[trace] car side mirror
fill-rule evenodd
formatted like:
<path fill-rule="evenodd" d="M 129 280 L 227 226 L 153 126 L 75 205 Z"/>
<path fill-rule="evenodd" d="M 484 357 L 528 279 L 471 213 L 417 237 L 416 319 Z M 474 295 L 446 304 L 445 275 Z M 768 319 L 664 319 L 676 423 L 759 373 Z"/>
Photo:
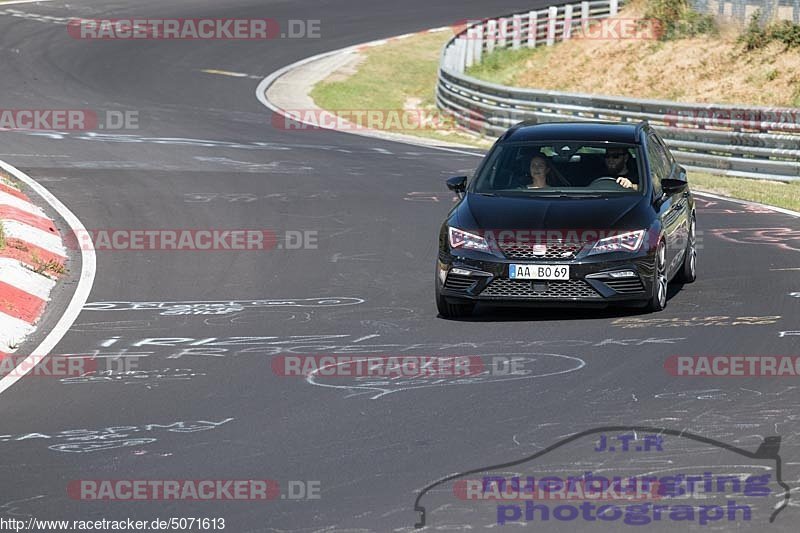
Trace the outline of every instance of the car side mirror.
<path fill-rule="evenodd" d="M 449 178 L 446 182 L 448 189 L 457 193 L 464 193 L 466 189 L 467 176 L 457 176 Z"/>
<path fill-rule="evenodd" d="M 661 180 L 661 185 L 662 189 L 665 194 L 670 195 L 685 192 L 688 188 L 688 184 L 686 180 L 682 180 L 677 178 L 669 178 Z"/>

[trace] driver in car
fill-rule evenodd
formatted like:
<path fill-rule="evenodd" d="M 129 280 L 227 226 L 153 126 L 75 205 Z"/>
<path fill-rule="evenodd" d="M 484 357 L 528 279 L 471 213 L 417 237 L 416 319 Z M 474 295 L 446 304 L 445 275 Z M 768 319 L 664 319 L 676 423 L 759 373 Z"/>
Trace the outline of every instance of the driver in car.
<path fill-rule="evenodd" d="M 628 163 L 630 156 L 629 152 L 625 149 L 621 148 L 611 148 L 606 151 L 604 160 L 606 168 L 610 176 L 616 178 L 616 183 L 626 188 L 638 189 L 638 185 L 632 181 L 629 172 Z"/>

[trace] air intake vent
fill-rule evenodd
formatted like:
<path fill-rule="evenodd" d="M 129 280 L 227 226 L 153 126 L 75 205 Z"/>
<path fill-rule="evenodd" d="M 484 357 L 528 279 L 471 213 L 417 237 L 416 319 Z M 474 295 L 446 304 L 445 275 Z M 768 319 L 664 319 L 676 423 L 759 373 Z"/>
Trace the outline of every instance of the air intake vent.
<path fill-rule="evenodd" d="M 643 292 L 644 288 L 643 284 L 639 278 L 634 278 L 630 279 L 606 281 L 603 282 L 618 293 L 623 294 L 628 294 L 632 293 Z"/>
<path fill-rule="evenodd" d="M 595 291 L 588 283 L 583 280 L 543 281 L 513 280 L 502 278 L 494 279 L 482 292 L 480 296 L 491 297 L 543 299 L 550 299 L 601 298 L 600 294 Z"/>
<path fill-rule="evenodd" d="M 444 286 L 447 289 L 453 291 L 466 292 L 477 280 L 473 277 L 454 274 L 450 273 L 447 277 Z"/>

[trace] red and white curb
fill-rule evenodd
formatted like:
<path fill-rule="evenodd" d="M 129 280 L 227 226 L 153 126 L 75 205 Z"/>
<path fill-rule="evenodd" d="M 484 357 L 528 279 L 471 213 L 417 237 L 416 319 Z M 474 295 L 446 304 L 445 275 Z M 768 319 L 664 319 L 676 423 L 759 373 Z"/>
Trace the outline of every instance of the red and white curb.
<path fill-rule="evenodd" d="M 0 249 L 0 354 L 12 352 L 32 333 L 48 302 L 50 293 L 56 283 L 56 279 L 44 273 L 39 273 L 45 263 L 62 265 L 66 263 L 67 254 L 60 235 L 53 222 L 39 207 L 33 204 L 27 195 L 10 185 L 0 181 L 0 225 L 3 229 L 6 243 L 4 248 Z"/>
<path fill-rule="evenodd" d="M 53 279 L 37 274 L 24 265 L 34 252 L 38 261 L 55 261 L 60 257 L 62 265 L 67 253 L 53 223 L 42 210 L 32 204 L 27 196 L 16 189 L 4 187 L 0 199 L 0 214 L 7 237 L 11 237 L 12 243 L 26 243 L 17 248 L 7 246 L 0 254 L 4 260 L 0 263 L 0 324 L 0 351 L 13 351 L 22 340 L 34 330 L 55 283 Z M 39 345 L 22 360 L 12 372 L 0 378 L 0 395 L 35 367 L 61 340 L 75 321 L 89 298 L 97 269 L 97 260 L 93 246 L 81 246 L 80 256 L 81 268 L 77 286 L 66 308 Z M 23 183 L 52 207 L 64 220 L 72 232 L 86 232 L 84 225 L 58 198 L 28 175 L 0 159 L 0 168 L 17 180 Z M 10 307 L 1 303 L 6 301 L 10 302 Z"/>

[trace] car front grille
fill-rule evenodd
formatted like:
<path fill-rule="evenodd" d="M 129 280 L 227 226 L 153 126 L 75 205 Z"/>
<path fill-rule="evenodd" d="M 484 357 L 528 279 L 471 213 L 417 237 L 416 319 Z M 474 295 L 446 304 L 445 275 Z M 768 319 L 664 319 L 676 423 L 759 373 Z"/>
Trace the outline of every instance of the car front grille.
<path fill-rule="evenodd" d="M 561 259 L 561 260 L 574 258 L 583 247 L 583 243 L 573 242 L 550 241 L 546 243 L 542 243 L 545 247 L 544 253 L 534 254 L 534 247 L 538 243 L 498 242 L 498 246 L 507 258 L 512 259 Z"/>
<path fill-rule="evenodd" d="M 477 281 L 474 277 L 459 275 L 450 273 L 447 276 L 444 287 L 452 291 L 465 292 Z"/>
<path fill-rule="evenodd" d="M 635 293 L 644 291 L 644 287 L 642 281 L 638 278 L 633 279 L 613 280 L 603 282 L 618 293 L 625 294 Z"/>
<path fill-rule="evenodd" d="M 521 280 L 512 280 L 504 278 L 496 278 L 482 291 L 481 296 L 491 297 L 549 299 L 596 298 L 601 298 L 600 294 L 596 291 L 584 280 L 539 281 Z"/>

